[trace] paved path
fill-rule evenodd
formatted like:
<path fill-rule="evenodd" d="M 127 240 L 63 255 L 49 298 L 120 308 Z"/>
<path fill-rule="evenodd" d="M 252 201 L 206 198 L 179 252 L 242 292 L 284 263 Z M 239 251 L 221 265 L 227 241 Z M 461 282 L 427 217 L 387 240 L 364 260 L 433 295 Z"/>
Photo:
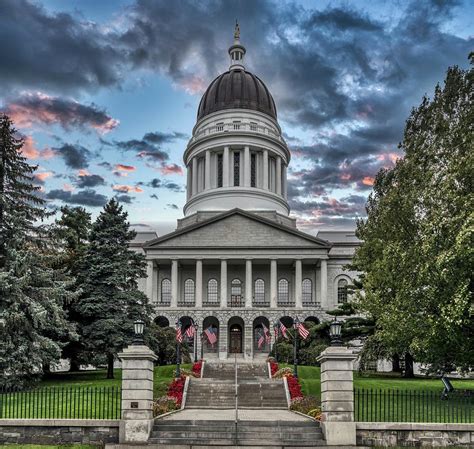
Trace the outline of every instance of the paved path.
<path fill-rule="evenodd" d="M 171 414 L 159 419 L 162 421 L 179 421 L 184 420 L 201 421 L 199 420 L 208 421 L 233 421 L 235 418 L 235 410 L 229 409 L 185 409 L 175 413 Z M 244 421 L 301 421 L 305 422 L 314 420 L 292 412 L 288 410 L 259 410 L 245 409 L 238 411 L 238 419 Z"/>

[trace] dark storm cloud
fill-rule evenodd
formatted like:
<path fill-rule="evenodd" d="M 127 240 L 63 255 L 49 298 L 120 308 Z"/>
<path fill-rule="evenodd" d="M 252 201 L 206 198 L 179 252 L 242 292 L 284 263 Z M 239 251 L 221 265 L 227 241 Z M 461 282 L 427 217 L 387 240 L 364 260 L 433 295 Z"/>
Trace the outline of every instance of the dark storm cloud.
<path fill-rule="evenodd" d="M 79 169 L 88 167 L 89 161 L 92 156 L 91 152 L 82 146 L 78 144 L 65 144 L 60 147 L 54 148 L 54 152 L 59 155 L 63 158 L 66 165 L 70 168 L 75 169 Z"/>
<path fill-rule="evenodd" d="M 105 180 L 102 176 L 94 174 L 90 175 L 82 175 L 77 178 L 76 183 L 76 184 L 79 188 L 94 187 L 102 185 L 105 185 Z"/>
<path fill-rule="evenodd" d="M 123 194 L 119 195 L 115 195 L 114 199 L 115 198 L 118 202 L 129 204 L 133 203 L 134 197 L 131 196 L 126 194 Z"/>
<path fill-rule="evenodd" d="M 105 195 L 99 194 L 93 189 L 87 189 L 76 192 L 78 193 L 73 193 L 69 191 L 65 191 L 60 189 L 54 189 L 46 194 L 46 198 L 53 200 L 60 200 L 68 204 L 75 204 L 79 205 L 95 207 L 99 207 L 104 206 L 107 202 L 107 198 Z"/>
<path fill-rule="evenodd" d="M 152 143 L 159 145 L 172 142 L 181 139 L 188 139 L 189 137 L 187 134 L 179 132 L 174 131 L 170 133 L 156 132 L 150 132 L 145 134 L 143 138 L 144 141 Z"/>
<path fill-rule="evenodd" d="M 178 185 L 177 183 L 170 181 L 162 181 L 161 179 L 157 178 L 153 178 L 152 180 L 145 184 L 146 186 L 154 188 L 164 188 L 169 190 L 173 192 L 180 192 L 184 191 L 182 186 Z"/>

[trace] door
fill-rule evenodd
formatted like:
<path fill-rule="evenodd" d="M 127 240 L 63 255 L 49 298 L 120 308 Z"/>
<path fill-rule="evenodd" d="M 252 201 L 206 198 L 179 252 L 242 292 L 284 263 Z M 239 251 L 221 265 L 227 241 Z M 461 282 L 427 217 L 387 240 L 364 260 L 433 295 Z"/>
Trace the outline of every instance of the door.
<path fill-rule="evenodd" d="M 238 325 L 236 324 L 231 326 L 230 333 L 230 348 L 229 352 L 232 353 L 242 353 L 242 328 Z"/>

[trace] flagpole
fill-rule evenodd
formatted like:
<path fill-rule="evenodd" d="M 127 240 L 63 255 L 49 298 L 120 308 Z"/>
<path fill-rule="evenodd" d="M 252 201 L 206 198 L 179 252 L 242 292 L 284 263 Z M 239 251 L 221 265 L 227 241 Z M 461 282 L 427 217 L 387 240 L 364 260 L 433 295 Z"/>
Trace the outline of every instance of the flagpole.
<path fill-rule="evenodd" d="M 203 360 L 203 354 L 204 338 L 204 332 L 202 332 L 201 335 L 201 360 Z"/>
<path fill-rule="evenodd" d="M 194 362 L 198 361 L 197 360 L 197 339 L 198 325 L 194 323 L 193 326 L 194 324 Z"/>
<path fill-rule="evenodd" d="M 296 321 L 294 321 L 294 369 L 293 373 L 295 378 L 298 378 L 298 361 L 297 357 L 298 347 L 298 333 L 297 328 Z"/>
<path fill-rule="evenodd" d="M 274 324 L 274 332 L 275 338 L 274 349 L 275 359 L 277 363 L 278 361 L 277 345 L 278 335 L 278 325 L 276 321 Z"/>
<path fill-rule="evenodd" d="M 176 370 L 175 377 L 178 378 L 180 377 L 180 345 L 179 341 L 176 341 Z M 181 324 L 179 320 L 177 322 L 177 328 L 181 326 Z"/>

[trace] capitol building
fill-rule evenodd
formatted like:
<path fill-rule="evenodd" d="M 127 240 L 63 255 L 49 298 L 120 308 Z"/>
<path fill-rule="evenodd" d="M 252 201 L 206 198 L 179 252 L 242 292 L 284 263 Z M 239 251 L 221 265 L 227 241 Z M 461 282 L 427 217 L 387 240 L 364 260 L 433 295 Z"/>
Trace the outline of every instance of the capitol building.
<path fill-rule="evenodd" d="M 147 277 L 139 282 L 154 308 L 154 320 L 161 326 L 173 326 L 180 319 L 184 330 L 193 323 L 197 324 L 199 334 L 210 327 L 217 336 L 217 342 L 211 345 L 206 338 L 202 338 L 204 357 L 224 359 L 234 355 L 249 360 L 266 356 L 270 349 L 268 343 L 258 344 L 265 326 L 273 333 L 273 325 L 280 320 L 289 328 L 295 319 L 317 322 L 331 318 L 325 313 L 347 300 L 347 286 L 356 274 L 342 269 L 350 262 L 355 249 L 360 243 L 352 231 L 319 232 L 313 235 L 300 231 L 290 213 L 287 195 L 287 173 L 291 157 L 277 118 L 277 108 L 269 89 L 260 78 L 246 70 L 244 63 L 246 49 L 241 43 L 237 26 L 233 44 L 229 49 L 230 69 L 212 81 L 201 99 L 197 113 L 197 120 L 183 156 L 187 172 L 187 197 L 183 218 L 178 220 L 176 230 L 161 237 L 149 232 L 139 232 L 131 247 L 143 253 L 147 261 Z M 199 354 L 201 341 L 198 337 Z"/>

